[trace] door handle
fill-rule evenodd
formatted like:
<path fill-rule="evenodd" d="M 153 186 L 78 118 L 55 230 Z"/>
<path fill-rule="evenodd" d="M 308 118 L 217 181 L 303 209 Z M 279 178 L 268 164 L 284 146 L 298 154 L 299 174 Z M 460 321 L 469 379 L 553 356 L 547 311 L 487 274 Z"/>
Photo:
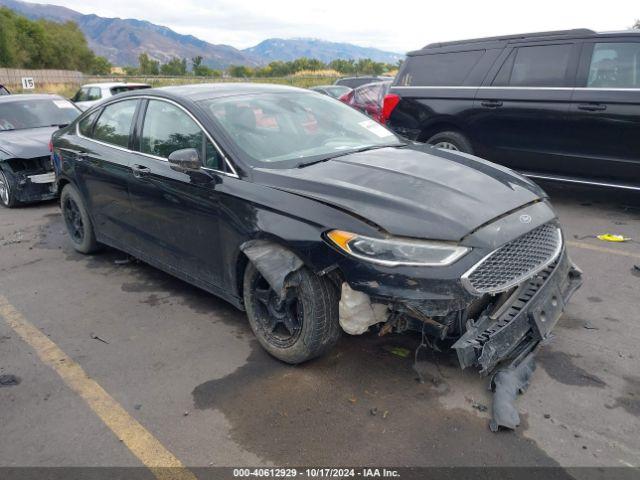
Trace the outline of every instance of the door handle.
<path fill-rule="evenodd" d="M 486 100 L 481 102 L 481 106 L 488 108 L 498 108 L 502 106 L 504 102 L 497 100 Z"/>
<path fill-rule="evenodd" d="M 587 111 L 603 111 L 607 109 L 607 106 L 604 104 L 598 104 L 595 103 L 591 104 L 579 104 L 577 108 L 580 110 Z"/>
<path fill-rule="evenodd" d="M 132 167 L 133 176 L 137 178 L 140 178 L 146 174 L 150 172 L 150 168 L 143 165 L 137 164 L 133 164 Z"/>
<path fill-rule="evenodd" d="M 87 160 L 87 153 L 85 152 L 76 152 L 75 156 L 75 160 L 79 162 L 83 162 L 83 161 Z"/>

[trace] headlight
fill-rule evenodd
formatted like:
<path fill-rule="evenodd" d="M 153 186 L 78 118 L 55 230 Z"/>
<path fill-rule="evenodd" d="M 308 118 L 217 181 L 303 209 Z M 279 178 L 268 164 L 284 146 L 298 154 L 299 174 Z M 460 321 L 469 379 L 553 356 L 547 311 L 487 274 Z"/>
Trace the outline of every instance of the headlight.
<path fill-rule="evenodd" d="M 373 263 L 389 266 L 407 265 L 414 266 L 446 266 L 452 264 L 471 250 L 470 248 L 441 242 L 414 240 L 386 239 L 377 239 L 339 230 L 332 230 L 327 233 L 327 237 L 333 245 L 351 256 Z"/>

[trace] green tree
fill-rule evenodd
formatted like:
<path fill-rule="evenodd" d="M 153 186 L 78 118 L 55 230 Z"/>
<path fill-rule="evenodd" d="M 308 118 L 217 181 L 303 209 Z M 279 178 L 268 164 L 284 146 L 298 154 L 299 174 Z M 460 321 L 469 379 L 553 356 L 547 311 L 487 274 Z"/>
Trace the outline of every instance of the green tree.
<path fill-rule="evenodd" d="M 159 61 L 151 59 L 147 53 L 143 53 L 138 56 L 139 68 L 139 73 L 143 75 L 159 75 Z"/>
<path fill-rule="evenodd" d="M 329 68 L 337 71 L 342 74 L 353 74 L 355 71 L 355 61 L 352 59 L 347 60 L 343 59 L 337 59 L 329 62 Z"/>
<path fill-rule="evenodd" d="M 186 75 L 187 71 L 187 66 L 186 59 L 180 59 L 174 57 L 165 64 L 161 65 L 160 71 L 163 75 L 172 76 L 179 76 Z"/>
<path fill-rule="evenodd" d="M 90 73 L 96 75 L 108 75 L 111 71 L 112 65 L 105 57 L 99 56 L 95 56 Z"/>
<path fill-rule="evenodd" d="M 228 69 L 229 74 L 233 77 L 240 78 L 245 78 L 253 76 L 253 70 L 249 67 L 242 65 L 231 65 Z"/>
<path fill-rule="evenodd" d="M 96 65 L 96 56 L 89 48 L 85 37 L 75 22 L 58 23 L 42 20 L 30 20 L 5 8 L 0 8 L 0 65 L 8 67 L 42 69 L 62 69 L 79 70 L 91 73 Z M 99 65 L 104 66 L 104 62 Z"/>

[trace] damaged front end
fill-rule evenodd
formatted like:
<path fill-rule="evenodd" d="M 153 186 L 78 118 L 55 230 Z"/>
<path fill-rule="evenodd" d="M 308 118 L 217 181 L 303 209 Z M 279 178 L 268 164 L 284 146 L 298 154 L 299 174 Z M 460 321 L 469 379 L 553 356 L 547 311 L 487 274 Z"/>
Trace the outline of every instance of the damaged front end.
<path fill-rule="evenodd" d="M 562 232 L 556 220 L 552 218 L 502 244 L 469 267 L 456 279 L 428 280 L 386 276 L 396 284 L 390 287 L 373 282 L 362 283 L 373 295 L 354 290 L 347 283 L 343 283 L 340 305 L 340 322 L 346 333 L 359 334 L 376 324 L 380 326 L 380 333 L 415 331 L 430 339 L 427 343 L 438 348 L 453 348 L 456 352 L 461 368 L 476 367 L 483 376 L 493 373 L 489 388 L 494 392 L 491 430 L 496 431 L 501 427 L 513 429 L 519 425 L 520 418 L 514 403 L 515 398 L 526 390 L 535 367 L 534 351 L 548 338 L 572 295 L 582 284 L 582 273 L 570 260 L 563 242 Z M 401 284 L 406 285 L 404 298 L 384 294 L 401 292 Z M 430 292 L 424 295 L 423 286 L 430 285 Z M 489 230 L 502 231 L 501 225 Z"/>
<path fill-rule="evenodd" d="M 0 167 L 11 186 L 13 194 L 18 202 L 27 203 L 52 199 L 57 196 L 57 192 L 55 184 L 55 173 L 49 156 L 31 158 L 9 158 L 0 162 Z"/>

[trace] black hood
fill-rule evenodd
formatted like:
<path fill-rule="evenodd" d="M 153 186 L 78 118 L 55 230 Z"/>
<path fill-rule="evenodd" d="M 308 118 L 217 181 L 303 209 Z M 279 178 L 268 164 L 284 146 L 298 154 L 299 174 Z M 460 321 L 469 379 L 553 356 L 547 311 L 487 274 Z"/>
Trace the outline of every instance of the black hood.
<path fill-rule="evenodd" d="M 0 149 L 12 157 L 24 159 L 48 156 L 50 152 L 48 147 L 52 133 L 56 131 L 59 127 L 45 127 L 38 128 L 4 131 L 0 131 Z"/>
<path fill-rule="evenodd" d="M 439 240 L 458 241 L 480 226 L 505 213 L 544 197 L 544 192 L 530 181 L 508 169 L 469 155 L 444 151 L 424 145 L 413 145 L 402 148 L 386 148 L 347 155 L 303 168 L 289 169 L 257 169 L 256 182 L 327 203 L 351 212 L 374 223 L 392 235 Z"/>

